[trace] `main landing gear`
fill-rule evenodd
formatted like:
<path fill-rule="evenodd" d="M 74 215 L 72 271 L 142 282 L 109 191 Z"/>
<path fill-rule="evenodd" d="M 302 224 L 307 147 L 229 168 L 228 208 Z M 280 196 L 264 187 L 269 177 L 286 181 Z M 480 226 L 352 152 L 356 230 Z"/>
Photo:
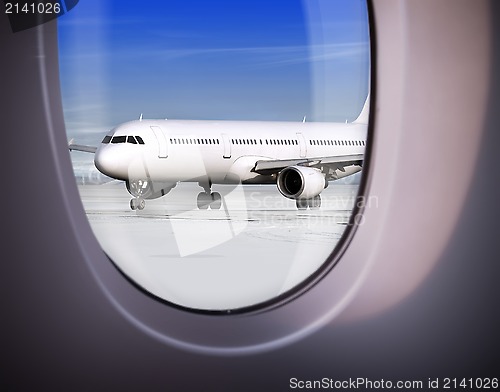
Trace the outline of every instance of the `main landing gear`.
<path fill-rule="evenodd" d="M 214 210 L 219 210 L 222 205 L 222 200 L 221 196 L 219 192 L 211 192 L 211 183 L 205 184 L 200 183 L 199 185 L 204 188 L 204 192 L 199 193 L 197 199 L 197 205 L 198 209 L 203 210 L 210 208 Z"/>
<path fill-rule="evenodd" d="M 296 199 L 296 205 L 298 210 L 304 210 L 308 208 L 313 209 L 319 209 L 321 206 L 321 197 L 322 196 L 318 195 L 314 197 L 309 199 Z"/>

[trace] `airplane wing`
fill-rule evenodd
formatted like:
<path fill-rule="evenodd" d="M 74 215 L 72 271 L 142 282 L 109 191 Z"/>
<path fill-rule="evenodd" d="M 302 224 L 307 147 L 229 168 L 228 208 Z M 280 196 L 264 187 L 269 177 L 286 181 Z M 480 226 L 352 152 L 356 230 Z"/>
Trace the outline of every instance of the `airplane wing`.
<path fill-rule="evenodd" d="M 91 153 L 95 153 L 97 149 L 98 148 L 94 146 L 90 146 L 75 144 L 73 142 L 73 140 L 72 140 L 68 142 L 68 147 L 70 151 L 79 151 Z"/>
<path fill-rule="evenodd" d="M 333 156 L 329 157 L 307 158 L 283 160 L 258 160 L 252 170 L 254 172 L 265 175 L 276 173 L 289 166 L 302 166 L 315 167 L 326 166 L 333 169 L 337 169 L 343 172 L 345 167 L 355 165 L 362 165 L 363 159 L 363 154 L 352 154 L 354 155 Z"/>

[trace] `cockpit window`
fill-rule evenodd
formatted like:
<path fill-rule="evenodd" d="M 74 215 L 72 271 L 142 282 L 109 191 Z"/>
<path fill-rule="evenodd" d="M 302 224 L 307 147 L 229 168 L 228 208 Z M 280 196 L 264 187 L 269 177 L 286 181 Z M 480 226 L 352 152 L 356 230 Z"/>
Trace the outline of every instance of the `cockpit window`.
<path fill-rule="evenodd" d="M 136 136 L 136 138 L 139 144 L 145 144 L 143 140 L 140 136 Z"/>
<path fill-rule="evenodd" d="M 111 140 L 112 137 L 108 135 L 107 136 L 106 135 L 102 141 L 103 144 L 108 144 Z"/>
<path fill-rule="evenodd" d="M 127 143 L 136 144 L 137 144 L 137 142 L 134 136 L 128 136 L 127 139 Z"/>
<path fill-rule="evenodd" d="M 125 143 L 126 141 L 126 136 L 114 136 L 112 139 L 111 143 L 115 144 L 120 143 Z"/>

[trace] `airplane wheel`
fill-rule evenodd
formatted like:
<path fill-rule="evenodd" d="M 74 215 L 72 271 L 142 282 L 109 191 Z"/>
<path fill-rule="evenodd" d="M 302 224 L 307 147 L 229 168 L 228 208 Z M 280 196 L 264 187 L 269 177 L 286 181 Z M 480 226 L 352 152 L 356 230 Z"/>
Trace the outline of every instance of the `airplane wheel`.
<path fill-rule="evenodd" d="M 210 205 L 211 209 L 218 210 L 221 208 L 222 202 L 220 193 L 216 192 L 215 192 L 211 194 L 212 202 Z"/>
<path fill-rule="evenodd" d="M 197 205 L 200 210 L 204 210 L 208 209 L 209 206 L 212 201 L 212 197 L 211 194 L 203 192 L 202 192 L 198 194 L 197 201 Z"/>
<path fill-rule="evenodd" d="M 309 202 L 309 207 L 312 209 L 319 209 L 321 206 L 321 197 L 322 196 L 318 195 L 313 198 L 308 200 Z"/>
<path fill-rule="evenodd" d="M 145 200 L 141 198 L 135 198 L 130 200 L 130 208 L 133 210 L 143 210 L 145 207 Z"/>
<path fill-rule="evenodd" d="M 296 206 L 298 210 L 303 210 L 307 209 L 308 205 L 308 200 L 306 199 L 296 199 Z"/>

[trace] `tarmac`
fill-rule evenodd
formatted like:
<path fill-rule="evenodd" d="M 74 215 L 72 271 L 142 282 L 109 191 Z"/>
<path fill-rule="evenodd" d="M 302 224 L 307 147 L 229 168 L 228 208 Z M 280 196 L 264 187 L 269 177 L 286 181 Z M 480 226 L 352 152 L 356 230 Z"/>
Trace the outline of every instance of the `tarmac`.
<path fill-rule="evenodd" d="M 129 206 L 131 197 L 122 182 L 114 181 L 106 184 L 79 185 L 80 195 L 91 227 L 101 247 L 120 270 L 145 290 L 163 300 L 185 307 L 200 310 L 226 311 L 259 304 L 291 289 L 318 269 L 329 257 L 347 226 L 359 185 L 332 184 L 321 193 L 322 205 L 320 209 L 296 210 L 295 201 L 284 198 L 274 185 L 213 186 L 211 190 L 220 192 L 223 198 L 222 208 L 218 210 L 197 210 L 196 198 L 201 189 L 196 183 L 181 183 L 164 197 L 147 201 L 143 211 L 132 211 Z"/>

